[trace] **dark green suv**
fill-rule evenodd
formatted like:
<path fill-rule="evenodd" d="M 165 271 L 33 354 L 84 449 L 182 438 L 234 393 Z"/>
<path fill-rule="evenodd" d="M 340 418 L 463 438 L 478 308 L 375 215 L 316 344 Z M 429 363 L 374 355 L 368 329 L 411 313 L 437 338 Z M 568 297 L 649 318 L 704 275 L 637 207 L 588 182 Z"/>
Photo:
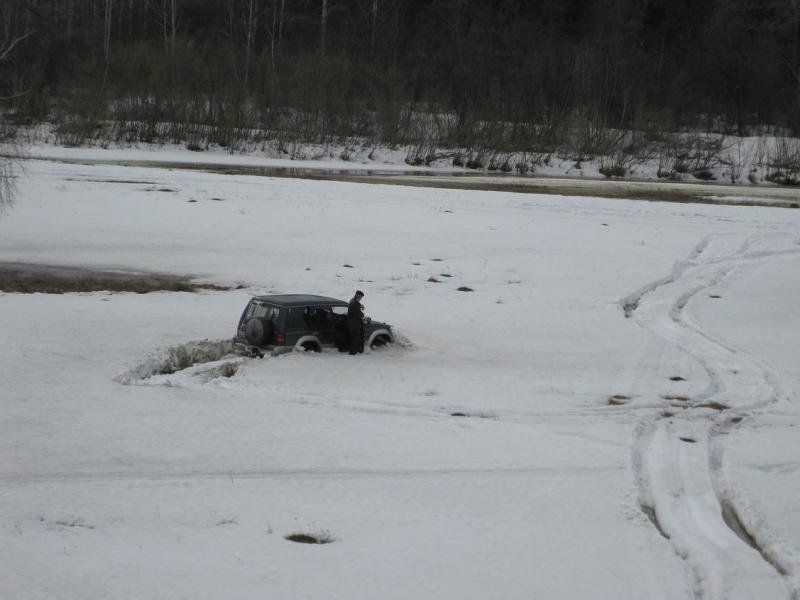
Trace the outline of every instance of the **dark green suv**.
<path fill-rule="evenodd" d="M 320 351 L 326 347 L 335 347 L 342 351 L 348 350 L 349 342 L 346 320 L 348 303 L 338 299 L 313 295 L 288 294 L 253 297 L 241 315 L 232 348 L 238 353 L 253 356 L 262 356 L 266 353 L 277 354 L 294 350 L 309 351 Z M 373 348 L 393 342 L 393 335 L 390 326 L 367 318 L 364 322 L 364 345 Z"/>

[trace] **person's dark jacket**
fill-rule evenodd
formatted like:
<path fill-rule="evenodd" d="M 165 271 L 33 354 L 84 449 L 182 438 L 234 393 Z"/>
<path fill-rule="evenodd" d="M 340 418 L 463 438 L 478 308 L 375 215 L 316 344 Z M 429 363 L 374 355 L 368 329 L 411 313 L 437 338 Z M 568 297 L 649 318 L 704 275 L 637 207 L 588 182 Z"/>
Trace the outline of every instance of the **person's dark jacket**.
<path fill-rule="evenodd" d="M 350 354 L 354 354 L 358 352 L 363 352 L 364 337 L 363 322 L 363 307 L 357 297 L 353 297 L 350 301 L 348 306 L 347 321 Z"/>
<path fill-rule="evenodd" d="M 360 302 L 355 296 L 349 302 L 347 315 L 348 325 L 356 324 L 361 325 L 363 321 L 363 307 Z"/>

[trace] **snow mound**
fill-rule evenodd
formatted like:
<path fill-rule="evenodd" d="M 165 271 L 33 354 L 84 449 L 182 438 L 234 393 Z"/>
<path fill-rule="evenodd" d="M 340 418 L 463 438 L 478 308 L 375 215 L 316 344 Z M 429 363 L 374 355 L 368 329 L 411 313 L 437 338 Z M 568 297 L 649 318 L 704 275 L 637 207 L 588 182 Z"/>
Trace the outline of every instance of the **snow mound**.
<path fill-rule="evenodd" d="M 147 356 L 143 362 L 129 370 L 116 376 L 113 381 L 126 385 L 135 384 L 157 375 L 168 375 L 189 368 L 196 364 L 218 361 L 231 353 L 231 342 L 228 338 L 219 340 L 210 340 L 194 341 L 176 346 L 158 350 Z"/>

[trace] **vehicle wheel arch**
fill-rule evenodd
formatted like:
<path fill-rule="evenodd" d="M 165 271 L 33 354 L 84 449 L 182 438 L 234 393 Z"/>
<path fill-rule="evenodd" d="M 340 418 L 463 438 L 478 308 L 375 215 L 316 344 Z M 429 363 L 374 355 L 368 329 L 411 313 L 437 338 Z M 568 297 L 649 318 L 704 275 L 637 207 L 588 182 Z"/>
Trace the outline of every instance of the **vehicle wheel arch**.
<path fill-rule="evenodd" d="M 307 351 L 320 352 L 322 351 L 322 345 L 320 341 L 316 336 L 311 335 L 301 336 L 294 346 L 295 351 L 303 352 Z"/>
<path fill-rule="evenodd" d="M 371 348 L 382 346 L 388 343 L 392 343 L 393 339 L 390 331 L 384 328 L 382 328 L 372 331 L 365 345 Z"/>

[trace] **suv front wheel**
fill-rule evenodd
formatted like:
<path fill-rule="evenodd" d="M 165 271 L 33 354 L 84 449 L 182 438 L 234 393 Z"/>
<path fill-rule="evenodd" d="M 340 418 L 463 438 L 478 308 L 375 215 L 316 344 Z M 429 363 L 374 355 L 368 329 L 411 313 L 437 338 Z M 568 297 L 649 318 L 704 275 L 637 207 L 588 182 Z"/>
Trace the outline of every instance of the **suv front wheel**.
<path fill-rule="evenodd" d="M 370 345 L 370 349 L 375 349 L 383 347 L 390 343 L 390 339 L 385 335 L 377 335 L 373 340 Z"/>

